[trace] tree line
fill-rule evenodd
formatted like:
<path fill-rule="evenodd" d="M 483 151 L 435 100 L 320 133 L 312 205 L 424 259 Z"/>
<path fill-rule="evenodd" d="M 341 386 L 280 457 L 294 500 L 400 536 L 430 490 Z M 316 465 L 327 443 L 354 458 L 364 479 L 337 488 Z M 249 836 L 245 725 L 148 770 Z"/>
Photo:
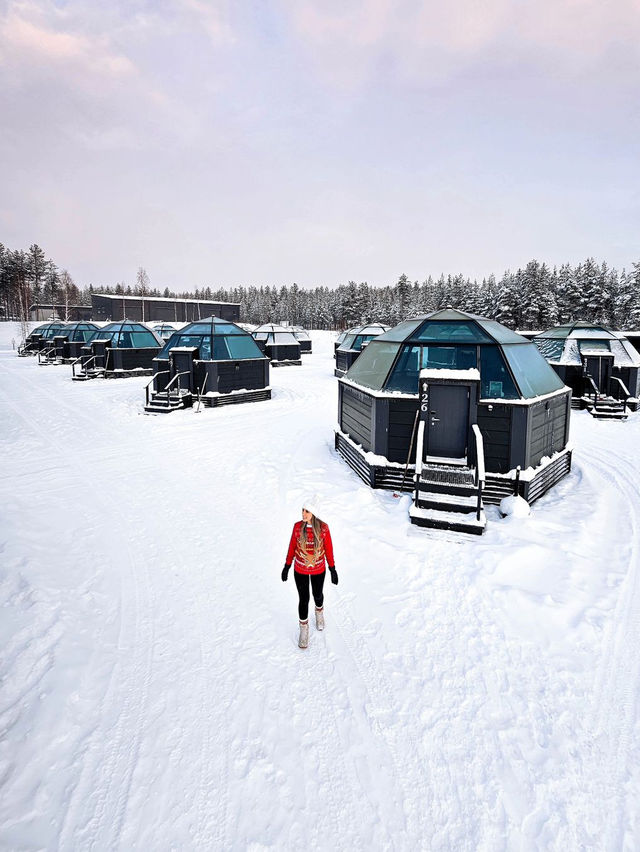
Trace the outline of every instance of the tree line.
<path fill-rule="evenodd" d="M 529 261 L 524 268 L 504 272 L 500 278 L 491 275 L 479 282 L 462 275 L 449 275 L 412 281 L 403 273 L 395 283 L 382 287 L 352 281 L 336 287 L 301 288 L 296 284 L 277 286 L 242 286 L 215 289 L 209 286 L 178 292 L 153 288 L 145 268 L 139 267 L 133 287 L 123 282 L 99 288 L 77 286 L 66 269 L 61 269 L 35 244 L 24 250 L 11 251 L 0 244 L 0 312 L 5 317 L 27 321 L 30 306 L 37 303 L 62 305 L 62 314 L 72 305 L 90 305 L 93 292 L 127 295 L 161 296 L 165 298 L 187 298 L 240 303 L 240 318 L 248 323 L 287 322 L 310 328 L 340 329 L 367 322 L 395 325 L 403 319 L 447 307 L 455 308 L 496 320 L 513 329 L 542 330 L 554 325 L 579 320 L 599 323 L 619 329 L 640 328 L 640 261 L 633 263 L 630 271 L 618 271 L 590 258 L 574 267 L 568 264 L 553 268 L 536 260 Z"/>

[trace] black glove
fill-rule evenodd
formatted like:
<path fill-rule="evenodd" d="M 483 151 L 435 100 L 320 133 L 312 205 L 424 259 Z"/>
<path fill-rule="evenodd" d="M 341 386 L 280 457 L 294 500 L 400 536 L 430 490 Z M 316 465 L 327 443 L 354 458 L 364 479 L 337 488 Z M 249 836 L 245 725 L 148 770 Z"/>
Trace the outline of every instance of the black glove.
<path fill-rule="evenodd" d="M 290 564 L 285 564 L 282 571 L 281 576 L 282 582 L 286 582 L 290 568 Z"/>
<path fill-rule="evenodd" d="M 336 570 L 334 566 L 329 566 L 330 576 L 331 574 L 331 580 L 332 584 L 337 585 L 338 585 L 338 575 Z"/>

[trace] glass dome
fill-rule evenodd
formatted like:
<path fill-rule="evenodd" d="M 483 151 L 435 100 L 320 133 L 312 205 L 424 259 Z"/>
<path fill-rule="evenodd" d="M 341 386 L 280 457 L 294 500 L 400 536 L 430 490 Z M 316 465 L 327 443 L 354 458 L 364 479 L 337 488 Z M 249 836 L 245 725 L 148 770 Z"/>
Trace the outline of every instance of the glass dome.
<path fill-rule="evenodd" d="M 347 329 L 341 332 L 336 339 L 335 344 L 338 346 L 342 345 L 342 344 L 348 335 L 356 332 L 358 327 Z"/>
<path fill-rule="evenodd" d="M 310 341 L 311 339 L 309 334 L 307 330 L 300 326 L 291 326 L 287 328 L 294 334 L 294 335 L 297 340 Z"/>
<path fill-rule="evenodd" d="M 55 321 L 53 322 L 46 323 L 34 329 L 30 334 L 36 334 L 40 335 L 45 339 L 50 339 L 61 334 L 68 324 L 61 321 Z"/>
<path fill-rule="evenodd" d="M 119 321 L 110 323 L 94 332 L 87 342 L 89 343 L 95 340 L 106 340 L 110 342 L 112 348 L 134 349 L 141 348 L 159 348 L 163 343 L 156 334 L 147 326 L 141 323 L 126 321 Z"/>
<path fill-rule="evenodd" d="M 630 342 L 622 333 L 613 331 L 605 326 L 583 322 L 576 322 L 550 328 L 533 338 L 533 342 L 543 356 L 548 362 L 558 365 L 566 365 L 581 366 L 583 355 L 614 355 L 614 366 L 640 366 L 640 355 Z"/>
<path fill-rule="evenodd" d="M 283 346 L 288 345 L 298 345 L 298 341 L 294 335 L 290 328 L 285 327 L 273 324 L 264 324 L 253 330 L 252 335 L 255 340 L 262 341 L 267 345 Z"/>
<path fill-rule="evenodd" d="M 188 325 L 173 334 L 165 344 L 158 357 L 167 359 L 170 350 L 175 347 L 197 347 L 199 351 L 198 359 L 207 361 L 265 359 L 252 336 L 237 325 L 229 321 L 213 316 L 207 319 L 199 320 Z"/>
<path fill-rule="evenodd" d="M 385 325 L 373 323 L 351 329 L 346 333 L 339 348 L 343 350 L 357 351 L 360 352 L 365 344 L 384 333 L 389 331 L 390 327 Z"/>
<path fill-rule="evenodd" d="M 64 336 L 69 342 L 86 342 L 100 328 L 92 322 L 76 322 L 68 325 L 55 336 Z"/>
<path fill-rule="evenodd" d="M 156 323 L 151 326 L 152 330 L 164 341 L 168 340 L 171 336 L 171 335 L 177 331 L 176 327 L 168 323 L 161 322 L 163 323 Z"/>
<path fill-rule="evenodd" d="M 420 369 L 464 370 L 478 369 L 481 376 L 481 399 L 530 399 L 559 390 L 565 386 L 532 342 L 494 321 L 453 309 L 447 309 L 406 321 L 372 340 L 346 374 L 347 380 L 372 389 L 417 394 Z"/>

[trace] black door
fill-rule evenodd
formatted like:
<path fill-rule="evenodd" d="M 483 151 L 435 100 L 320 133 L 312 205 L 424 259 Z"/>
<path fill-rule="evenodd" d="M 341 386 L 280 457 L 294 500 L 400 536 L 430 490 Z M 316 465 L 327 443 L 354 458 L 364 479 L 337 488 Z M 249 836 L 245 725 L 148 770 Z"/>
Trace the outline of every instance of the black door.
<path fill-rule="evenodd" d="M 461 385 L 440 385 L 430 384 L 429 389 L 429 400 L 428 407 L 426 453 L 429 456 L 460 459 L 466 457 L 469 419 L 469 387 Z"/>
<path fill-rule="evenodd" d="M 608 392 L 608 388 L 610 375 L 610 368 L 612 359 L 608 357 L 587 356 L 586 361 L 586 371 L 590 374 L 597 386 L 599 391 L 603 393 Z"/>

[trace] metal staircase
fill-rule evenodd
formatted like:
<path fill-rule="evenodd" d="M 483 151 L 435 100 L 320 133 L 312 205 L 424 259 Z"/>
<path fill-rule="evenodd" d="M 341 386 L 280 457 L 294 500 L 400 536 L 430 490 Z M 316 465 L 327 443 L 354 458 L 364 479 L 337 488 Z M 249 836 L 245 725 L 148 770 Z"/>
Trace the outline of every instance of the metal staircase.
<path fill-rule="evenodd" d="M 619 377 L 609 377 L 610 391 L 612 386 L 622 399 L 600 392 L 591 374 L 586 374 L 585 378 L 591 390 L 585 395 L 586 408 L 594 418 L 606 420 L 626 420 L 628 416 L 628 409 L 627 400 L 630 396 L 629 391 Z"/>
<path fill-rule="evenodd" d="M 478 463 L 476 467 L 439 463 L 418 462 L 415 480 L 414 499 L 409 511 L 411 523 L 419 526 L 481 535 L 486 527 L 486 518 L 482 497 L 485 480 L 483 443 L 479 428 L 475 424 L 472 428 L 476 441 L 476 448 Z"/>

